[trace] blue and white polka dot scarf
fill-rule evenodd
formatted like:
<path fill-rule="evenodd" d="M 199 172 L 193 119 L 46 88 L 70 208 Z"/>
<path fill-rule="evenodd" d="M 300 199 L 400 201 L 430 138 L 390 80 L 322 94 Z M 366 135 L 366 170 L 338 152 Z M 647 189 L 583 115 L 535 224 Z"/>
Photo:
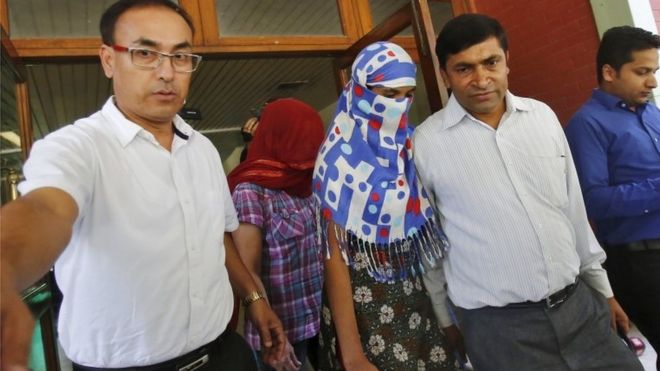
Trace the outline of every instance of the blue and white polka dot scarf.
<path fill-rule="evenodd" d="M 408 112 L 413 98 L 392 99 L 374 93 L 367 87 L 391 87 L 415 86 L 416 67 L 409 55 L 398 45 L 387 42 L 377 42 L 361 50 L 352 67 L 352 76 L 341 95 L 335 115 L 319 154 L 314 171 L 313 190 L 319 201 L 323 220 L 334 222 L 342 253 L 350 265 L 358 254 L 370 262 L 370 274 L 379 281 L 390 281 L 416 273 L 422 268 L 421 257 L 425 256 L 432 266 L 448 244 L 444 234 L 438 225 L 427 195 L 417 178 L 412 155 L 411 128 L 408 124 Z M 327 223 L 320 223 L 322 235 L 327 233 Z"/>

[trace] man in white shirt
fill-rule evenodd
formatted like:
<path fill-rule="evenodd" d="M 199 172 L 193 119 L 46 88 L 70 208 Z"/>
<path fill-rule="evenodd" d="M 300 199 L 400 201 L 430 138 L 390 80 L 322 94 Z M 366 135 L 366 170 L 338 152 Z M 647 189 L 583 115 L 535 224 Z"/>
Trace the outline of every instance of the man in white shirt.
<path fill-rule="evenodd" d="M 452 93 L 447 106 L 427 119 L 416 131 L 414 139 L 414 159 L 426 189 L 434 195 L 450 245 L 438 282 L 447 281 L 449 296 L 454 305 L 469 357 L 476 370 L 641 370 L 641 364 L 617 337 L 611 325 L 627 330 L 627 318 L 613 297 L 606 274 L 601 265 L 606 257 L 589 227 L 571 154 L 556 116 L 548 106 L 532 99 L 516 97 L 508 91 L 507 36 L 497 20 L 480 14 L 466 14 L 449 21 L 439 35 L 436 48 L 443 78 Z"/>
<path fill-rule="evenodd" d="M 2 208 L 1 254 L 2 294 L 2 369 L 23 368 L 26 364 L 32 324 L 29 312 L 18 293 L 41 276 L 55 263 L 56 279 L 64 295 L 58 323 L 59 339 L 68 357 L 74 362 L 74 371 L 148 366 L 148 370 L 211 369 L 253 370 L 255 366 L 251 351 L 240 336 L 226 329 L 233 307 L 232 287 L 244 299 L 247 313 L 259 329 L 268 357 L 281 357 L 285 339 L 281 325 L 238 256 L 229 233 L 237 228 L 238 222 L 219 156 L 210 141 L 194 130 L 177 115 L 187 96 L 191 75 L 202 58 L 191 53 L 193 29 L 189 16 L 176 4 L 167 0 L 122 0 L 109 7 L 100 20 L 103 43 L 99 51 L 103 70 L 113 82 L 114 94 L 99 112 L 55 132 L 35 144 L 24 170 L 26 179 L 19 187 L 24 196 Z"/>

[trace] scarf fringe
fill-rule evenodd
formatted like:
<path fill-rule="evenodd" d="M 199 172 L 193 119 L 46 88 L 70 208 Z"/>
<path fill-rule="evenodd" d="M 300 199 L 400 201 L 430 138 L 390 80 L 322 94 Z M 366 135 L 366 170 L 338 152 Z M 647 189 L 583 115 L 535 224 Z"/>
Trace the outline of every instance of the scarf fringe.
<path fill-rule="evenodd" d="M 390 283 L 424 274 L 426 270 L 425 266 L 436 267 L 445 255 L 449 247 L 448 239 L 440 227 L 435 221 L 429 220 L 413 235 L 404 239 L 398 239 L 385 243 L 377 243 L 370 241 L 365 237 L 351 230 L 346 230 L 335 224 L 332 231 L 328 231 L 328 222 L 317 213 L 317 237 L 320 244 L 325 248 L 326 258 L 330 259 L 330 250 L 328 240 L 328 232 L 333 233 L 338 243 L 342 257 L 346 264 L 354 268 L 356 264 L 364 264 L 370 276 L 379 282 Z"/>

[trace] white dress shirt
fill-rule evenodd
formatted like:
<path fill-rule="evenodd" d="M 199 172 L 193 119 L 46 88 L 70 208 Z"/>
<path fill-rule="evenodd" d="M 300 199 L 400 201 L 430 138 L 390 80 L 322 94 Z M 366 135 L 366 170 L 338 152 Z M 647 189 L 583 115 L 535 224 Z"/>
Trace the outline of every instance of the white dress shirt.
<path fill-rule="evenodd" d="M 210 342 L 224 331 L 232 313 L 233 297 L 225 265 L 224 232 L 236 229 L 238 222 L 218 152 L 207 138 L 195 131 L 178 116 L 174 119 L 175 135 L 170 152 L 160 146 L 153 135 L 125 118 L 110 98 L 99 112 L 63 128 L 36 142 L 24 169 L 26 180 L 19 187 L 22 195 L 42 187 L 56 187 L 70 194 L 78 205 L 79 215 L 74 225 L 71 241 L 56 262 L 56 280 L 64 295 L 58 323 L 59 339 L 68 357 L 77 364 L 108 368 L 148 365 L 171 359 Z"/>
<path fill-rule="evenodd" d="M 511 303 L 540 300 L 574 282 L 578 275 L 607 298 L 613 295 L 602 264 L 606 255 L 597 242 L 588 223 L 582 196 L 571 155 L 561 126 L 552 110 L 545 104 L 531 99 L 519 98 L 507 91 L 505 114 L 496 130 L 467 113 L 454 97 L 450 97 L 447 107 L 429 117 L 414 133 L 414 157 L 421 179 L 429 192 L 433 193 L 451 246 L 442 267 L 448 284 L 449 296 L 456 305 L 468 309 L 490 306 L 503 306 Z"/>

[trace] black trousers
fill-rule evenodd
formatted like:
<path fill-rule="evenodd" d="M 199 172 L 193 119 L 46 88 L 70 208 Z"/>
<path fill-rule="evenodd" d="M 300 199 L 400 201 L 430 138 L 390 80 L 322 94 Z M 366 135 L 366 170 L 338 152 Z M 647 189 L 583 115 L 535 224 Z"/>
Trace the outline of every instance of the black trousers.
<path fill-rule="evenodd" d="M 620 246 L 606 246 L 607 258 L 605 265 L 615 296 L 629 317 L 637 326 L 642 333 L 649 341 L 655 350 L 660 354 L 660 250 L 630 251 Z M 660 371 L 660 356 L 656 361 L 656 367 Z"/>
<path fill-rule="evenodd" d="M 83 366 L 73 363 L 73 371 L 180 371 L 191 371 L 195 370 L 202 371 L 219 371 L 223 370 L 232 371 L 254 371 L 258 369 L 251 349 L 243 337 L 232 330 L 228 329 L 214 341 L 175 359 L 157 364 L 148 366 L 108 369 Z M 201 359 L 204 358 L 208 361 L 202 364 Z"/>

